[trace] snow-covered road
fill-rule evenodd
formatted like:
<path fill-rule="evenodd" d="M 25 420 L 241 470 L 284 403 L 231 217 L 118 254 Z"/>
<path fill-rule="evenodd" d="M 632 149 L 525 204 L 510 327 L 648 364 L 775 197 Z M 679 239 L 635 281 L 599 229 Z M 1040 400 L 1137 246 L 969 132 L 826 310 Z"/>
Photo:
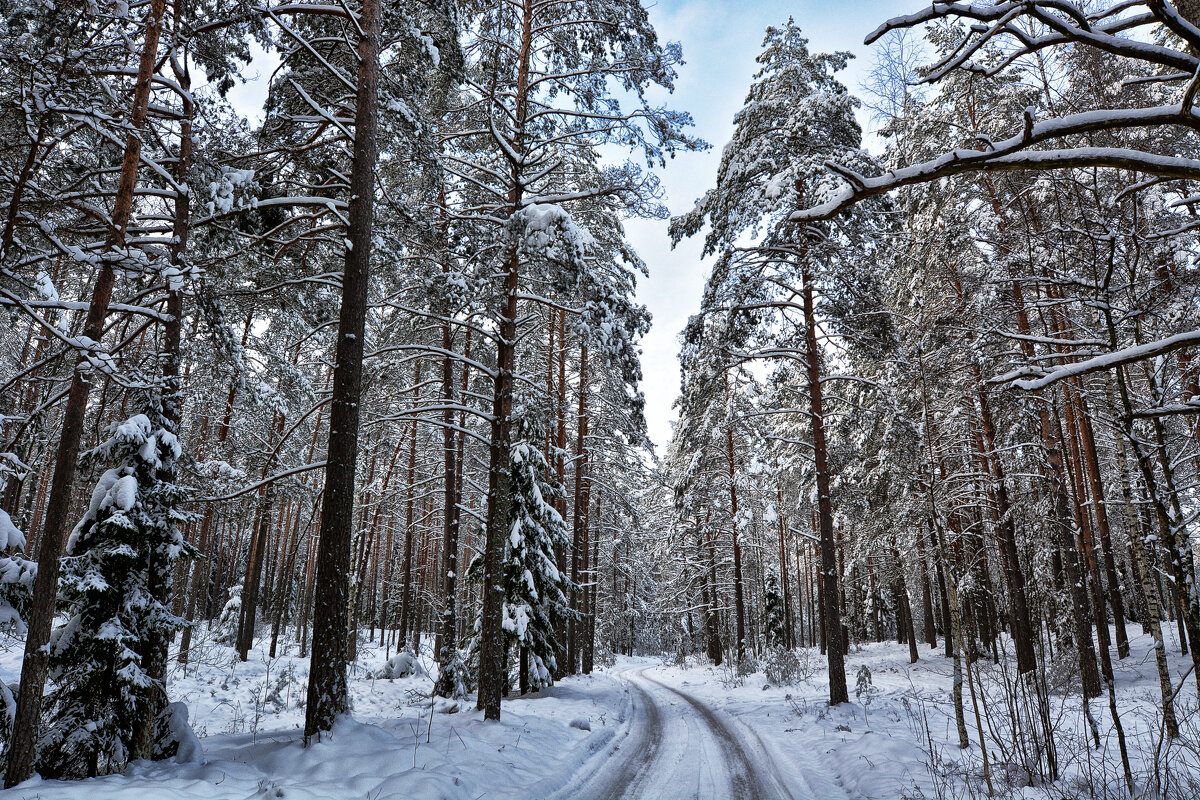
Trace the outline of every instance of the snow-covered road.
<path fill-rule="evenodd" d="M 781 778 L 772 755 L 751 731 L 720 714 L 695 697 L 648 675 L 651 667 L 643 666 L 626 668 L 615 673 L 630 688 L 631 707 L 624 732 L 592 760 L 588 768 L 557 793 L 556 798 L 592 798 L 596 800 L 690 800 L 702 798 L 726 798 L 730 800 L 805 800 L 816 797 L 809 792 L 798 794 Z"/>
<path fill-rule="evenodd" d="M 351 685 L 355 717 L 341 720 L 332 735 L 305 749 L 301 734 L 308 661 L 292 653 L 272 660 L 258 650 L 248 661 L 211 657 L 172 682 L 176 698 L 189 704 L 204 751 L 195 762 L 135 762 L 126 773 L 81 782 L 33 780 L 0 793 L 0 800 L 259 800 L 608 800 L 632 798 L 659 800 L 878 800 L 909 796 L 936 796 L 940 785 L 978 767 L 978 747 L 959 751 L 954 734 L 951 661 L 922 647 L 921 662 L 909 664 L 907 647 L 890 642 L 857 647 L 848 658 L 849 675 L 869 666 L 870 699 L 828 708 L 825 676 L 818 652 L 800 651 L 799 677 L 786 686 L 769 682 L 762 671 L 739 677 L 731 670 L 700 663 L 674 664 L 650 657 L 623 658 L 588 675 L 570 677 L 539 693 L 507 698 L 500 723 L 487 721 L 467 702 L 454 713 L 430 712 L 428 674 L 393 680 L 369 678 L 385 662 L 385 652 L 363 646 Z M 1149 635 L 1133 636 L 1133 656 L 1115 665 L 1120 697 L 1136 709 L 1127 732 L 1153 724 L 1157 681 Z M 1101 796 L 1088 788 L 1086 760 L 1072 762 L 1069 782 L 1061 783 L 1063 797 Z M 1170 656 L 1173 676 L 1187 694 L 1190 660 L 1173 641 Z M 1170 761 L 1177 776 L 1200 775 L 1187 749 L 1175 747 Z M 1060 726 L 1087 753 L 1087 731 L 1070 728 L 1077 705 L 1062 712 Z M 1044 797 L 1045 786 L 1021 786 L 1019 773 L 1011 772 L 1011 797 Z M 0 649 L 0 679 L 19 675 L 20 650 L 6 658 Z M 1146 776 L 1155 766 L 1153 749 L 1136 752 L 1135 775 Z M 945 776 L 931 770 L 924 737 L 932 737 Z M 1185 708 L 1195 709 L 1194 693 Z"/>

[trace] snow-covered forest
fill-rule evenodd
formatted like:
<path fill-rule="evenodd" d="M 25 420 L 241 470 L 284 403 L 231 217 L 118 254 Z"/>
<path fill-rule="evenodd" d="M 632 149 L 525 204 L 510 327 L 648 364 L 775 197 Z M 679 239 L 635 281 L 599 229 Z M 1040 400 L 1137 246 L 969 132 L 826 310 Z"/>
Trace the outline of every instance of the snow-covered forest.
<path fill-rule="evenodd" d="M 722 62 L 722 52 L 685 52 L 642 0 L 0 0 L 0 684 L 0 796 L 18 798 L 938 798 L 1121 798 L 1187 800 L 1200 797 L 1200 155 L 1200 3 L 1195 0 L 1002 0 L 905 6 L 867 23 L 864 79 L 845 78 L 852 55 L 806 34 L 806 18 L 845 10 L 806 3 L 765 30 L 726 141 L 705 142 L 672 92 L 694 62 Z M 681 375 L 669 441 L 651 441 L 643 351 L 653 320 L 640 289 L 660 265 L 638 253 L 629 229 L 648 223 L 670 245 L 699 247 L 703 292 L 674 343 Z M 662 177 L 674 159 L 712 149 L 702 197 L 673 197 Z M 261 108 L 238 99 L 247 84 L 261 88 Z"/>

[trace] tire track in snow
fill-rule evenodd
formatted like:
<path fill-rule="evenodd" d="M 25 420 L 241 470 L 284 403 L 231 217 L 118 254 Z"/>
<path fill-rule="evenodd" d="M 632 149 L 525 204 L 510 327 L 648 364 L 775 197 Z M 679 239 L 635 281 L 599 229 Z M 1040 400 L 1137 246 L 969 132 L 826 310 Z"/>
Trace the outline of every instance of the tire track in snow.
<path fill-rule="evenodd" d="M 632 710 L 627 721 L 628 732 L 599 756 L 600 762 L 587 776 L 569 782 L 554 796 L 577 800 L 793 800 L 775 764 L 757 736 L 749 748 L 730 726 L 708 706 L 686 693 L 646 676 L 649 666 L 619 674 L 631 691 Z"/>
<path fill-rule="evenodd" d="M 697 712 L 706 725 L 708 731 L 718 743 L 724 755 L 725 766 L 731 783 L 731 800 L 770 800 L 775 797 L 784 800 L 792 800 L 784 782 L 779 778 L 777 767 L 765 747 L 760 746 L 754 754 L 758 758 L 751 758 L 739 738 L 730 728 L 710 707 L 688 694 L 645 675 L 642 669 L 639 677 L 682 699 Z"/>
<path fill-rule="evenodd" d="M 628 713 L 618 733 L 597 753 L 588 759 L 588 764 L 598 761 L 597 765 L 581 776 L 577 775 L 552 794 L 552 798 L 564 800 L 617 800 L 628 796 L 629 787 L 645 783 L 650 768 L 654 763 L 663 738 L 661 715 L 657 706 L 642 687 L 625 678 L 629 671 L 617 673 L 629 691 Z"/>
<path fill-rule="evenodd" d="M 595 796 L 596 800 L 617 800 L 641 797 L 644 789 L 654 776 L 654 770 L 658 762 L 663 740 L 663 725 L 661 711 L 649 693 L 635 682 L 625 680 L 637 696 L 634 706 L 642 712 L 636 717 L 636 726 L 639 730 L 641 741 L 628 749 L 629 753 L 618 769 L 612 775 L 605 775 L 603 789 Z"/>

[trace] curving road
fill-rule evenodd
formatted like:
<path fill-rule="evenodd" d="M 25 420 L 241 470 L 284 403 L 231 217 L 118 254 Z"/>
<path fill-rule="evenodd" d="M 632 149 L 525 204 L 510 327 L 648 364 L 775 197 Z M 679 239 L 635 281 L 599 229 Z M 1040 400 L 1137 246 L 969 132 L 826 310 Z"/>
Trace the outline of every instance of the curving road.
<path fill-rule="evenodd" d="M 629 688 L 632 700 L 622 735 L 609 747 L 594 758 L 589 770 L 558 792 L 558 797 L 579 800 L 805 800 L 790 795 L 771 757 L 756 737 L 740 737 L 732 724 L 692 696 L 645 675 L 650 666 L 617 673 Z"/>

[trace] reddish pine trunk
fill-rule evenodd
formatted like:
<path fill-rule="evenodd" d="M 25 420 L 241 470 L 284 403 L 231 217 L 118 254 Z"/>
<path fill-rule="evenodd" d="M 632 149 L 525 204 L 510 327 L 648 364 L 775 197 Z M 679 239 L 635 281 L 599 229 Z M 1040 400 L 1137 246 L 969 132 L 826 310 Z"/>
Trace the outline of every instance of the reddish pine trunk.
<path fill-rule="evenodd" d="M 65 408 L 38 555 L 39 569 L 35 579 L 18 697 L 10 745 L 5 787 L 16 786 L 32 774 L 48 660 L 48 645 L 56 604 L 61 553 L 67 526 L 92 372 L 83 370 L 86 361 L 80 356 L 73 374 Z M 147 12 L 143 46 L 137 75 L 130 121 L 131 129 L 127 135 L 106 249 L 113 250 L 125 246 L 126 232 L 132 211 L 142 147 L 140 133 L 144 128 L 165 8 L 165 0 L 152 0 Z M 107 261 L 94 283 L 82 336 L 100 343 L 116 277 Z"/>

